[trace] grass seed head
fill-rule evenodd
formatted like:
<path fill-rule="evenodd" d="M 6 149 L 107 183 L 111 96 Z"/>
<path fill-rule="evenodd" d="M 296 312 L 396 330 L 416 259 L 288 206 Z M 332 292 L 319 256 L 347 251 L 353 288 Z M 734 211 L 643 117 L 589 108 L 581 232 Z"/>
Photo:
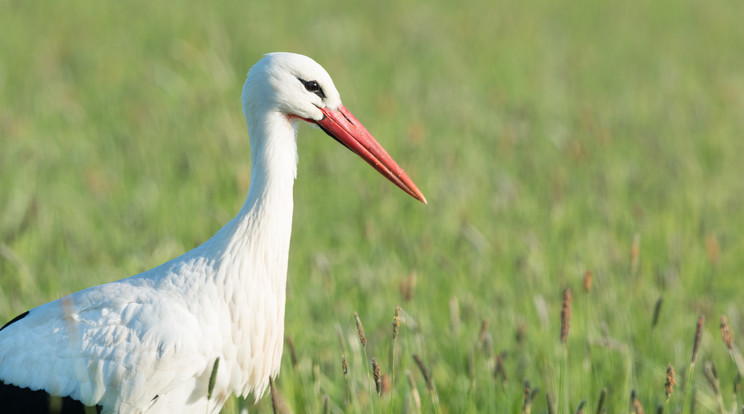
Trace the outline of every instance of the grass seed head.
<path fill-rule="evenodd" d="M 732 351 L 734 346 L 734 339 L 733 332 L 730 327 L 726 316 L 721 316 L 721 322 L 720 326 L 722 338 L 723 341 L 729 351 Z"/>
<path fill-rule="evenodd" d="M 669 363 L 666 371 L 665 392 L 667 402 L 669 401 L 673 393 L 673 388 L 676 383 L 675 378 L 675 372 L 673 366 Z"/>
<path fill-rule="evenodd" d="M 354 312 L 355 319 L 359 338 L 363 348 L 366 349 L 367 340 L 362 323 L 359 317 L 357 312 Z"/>
<path fill-rule="evenodd" d="M 393 339 L 396 339 L 398 335 L 399 331 L 400 323 L 400 316 L 401 308 L 400 306 L 396 306 L 394 315 L 393 326 Z"/>
<path fill-rule="evenodd" d="M 704 320 L 704 316 L 701 314 L 699 317 L 697 322 L 695 335 L 694 339 L 692 355 L 691 359 L 691 363 L 695 363 L 699 349 L 699 346 L 702 334 L 702 329 Z"/>
<path fill-rule="evenodd" d="M 591 270 L 587 269 L 584 274 L 583 283 L 584 288 L 585 292 L 589 292 L 591 290 L 592 280 L 593 275 Z"/>
<path fill-rule="evenodd" d="M 571 306 L 572 298 L 570 288 L 566 288 L 563 293 L 563 299 L 561 315 L 561 326 L 560 337 L 561 343 L 565 344 L 568 336 L 570 327 L 571 311 Z"/>
<path fill-rule="evenodd" d="M 652 316 L 652 328 L 655 328 L 658 322 L 659 317 L 662 306 L 663 300 L 664 299 L 660 296 L 657 300 L 655 304 L 654 309 Z"/>
<path fill-rule="evenodd" d="M 379 363 L 378 362 L 376 358 L 372 358 L 373 377 L 375 382 L 376 390 L 379 396 L 380 393 L 381 395 L 382 387 L 382 381 Z"/>
<path fill-rule="evenodd" d="M 419 358 L 418 354 L 413 354 L 413 358 L 422 374 L 424 378 L 426 386 L 429 391 L 433 391 L 433 384 L 429 373 L 420 357 Z"/>

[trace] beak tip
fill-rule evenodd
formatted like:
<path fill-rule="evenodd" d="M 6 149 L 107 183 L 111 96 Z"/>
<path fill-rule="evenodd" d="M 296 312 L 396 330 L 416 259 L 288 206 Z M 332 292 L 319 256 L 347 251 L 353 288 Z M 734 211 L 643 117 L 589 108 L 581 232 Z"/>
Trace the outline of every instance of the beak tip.
<path fill-rule="evenodd" d="M 428 202 L 426 198 L 421 191 L 417 188 L 416 188 L 414 184 L 413 188 L 406 189 L 407 192 L 413 197 L 423 203 L 423 204 L 428 205 Z"/>

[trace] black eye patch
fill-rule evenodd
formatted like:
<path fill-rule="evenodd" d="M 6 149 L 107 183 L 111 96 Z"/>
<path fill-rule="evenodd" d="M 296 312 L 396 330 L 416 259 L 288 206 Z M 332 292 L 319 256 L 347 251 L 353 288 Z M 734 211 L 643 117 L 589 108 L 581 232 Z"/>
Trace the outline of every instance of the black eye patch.
<path fill-rule="evenodd" d="M 313 93 L 317 95 L 322 99 L 324 99 L 325 95 L 322 89 L 318 83 L 318 82 L 313 80 L 309 81 L 306 81 L 300 78 L 297 79 L 304 85 L 304 86 L 307 91 Z"/>

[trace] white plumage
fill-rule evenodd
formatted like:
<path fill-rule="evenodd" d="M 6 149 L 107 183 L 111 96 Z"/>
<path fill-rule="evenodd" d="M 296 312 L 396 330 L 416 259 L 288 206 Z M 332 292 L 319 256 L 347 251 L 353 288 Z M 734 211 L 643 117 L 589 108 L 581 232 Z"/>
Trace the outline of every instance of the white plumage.
<path fill-rule="evenodd" d="M 92 287 L 30 310 L 0 330 L 0 379 L 2 383 L 70 398 L 91 406 L 99 405 L 104 413 L 217 413 L 231 393 L 260 397 L 279 370 L 283 345 L 286 278 L 293 206 L 292 190 L 297 168 L 296 129 L 298 120 L 315 123 L 415 198 L 427 202 L 419 190 L 356 119 L 341 104 L 340 97 L 326 71 L 309 57 L 287 53 L 268 54 L 250 70 L 243 89 L 242 102 L 251 141 L 251 183 L 247 198 L 239 214 L 202 245 L 149 271 L 115 282 Z M 207 398 L 209 380 L 217 357 L 220 361 L 211 400 Z"/>

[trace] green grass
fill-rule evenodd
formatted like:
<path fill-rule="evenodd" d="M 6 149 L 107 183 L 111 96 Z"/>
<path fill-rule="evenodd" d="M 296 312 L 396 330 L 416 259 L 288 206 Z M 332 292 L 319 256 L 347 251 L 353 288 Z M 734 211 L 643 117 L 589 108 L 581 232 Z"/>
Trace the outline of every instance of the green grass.
<path fill-rule="evenodd" d="M 285 329 L 296 347 L 297 367 L 286 354 L 276 388 L 294 412 L 379 412 L 416 412 L 408 370 L 425 412 L 521 412 L 526 379 L 537 389 L 531 412 L 547 412 L 545 393 L 550 393 L 556 412 L 573 412 L 583 399 L 586 413 L 595 411 L 602 388 L 607 388 L 606 412 L 631 412 L 631 390 L 647 411 L 681 412 L 694 386 L 695 412 L 719 412 L 717 398 L 705 378 L 704 361 L 715 363 L 726 410 L 741 409 L 743 393 L 733 394 L 736 369 L 720 337 L 718 322 L 726 314 L 737 337 L 744 338 L 744 69 L 742 47 L 744 3 L 659 0 L 654 2 L 536 1 L 233 2 L 39 2 L 0 0 L 0 287 L 0 315 L 4 321 L 29 308 L 91 285 L 108 282 L 148 269 L 203 242 L 240 209 L 250 181 L 249 142 L 238 99 L 245 72 L 263 53 L 278 50 L 304 52 L 330 71 L 345 103 L 409 173 L 430 201 L 427 207 L 415 202 L 318 130 L 302 127 Z M 367 353 L 390 375 L 393 311 L 398 304 L 403 308 L 392 391 L 379 398 L 369 386 L 352 313 L 358 312 L 368 333 Z M 564 349 L 559 339 L 562 292 L 568 286 L 573 292 L 571 329 Z M 697 367 L 687 382 L 697 317 L 705 315 Z M 677 384 L 667 404 L 663 385 L 668 362 L 675 368 Z M 225 413 L 246 405 L 260 412 L 272 411 L 268 396 L 255 407 L 241 400 L 230 401 Z M 350 408 L 344 406 L 346 383 L 340 366 L 343 351 L 349 363 Z M 428 367 L 436 394 L 428 392 L 414 354 Z M 652 328 L 652 311 L 659 297 L 664 298 L 657 324 Z M 415 284 L 407 298 L 401 287 L 415 271 Z M 586 269 L 594 275 L 590 292 L 581 285 Z M 500 359 L 506 376 L 492 374 Z M 635 239 L 638 257 L 630 258 Z"/>

